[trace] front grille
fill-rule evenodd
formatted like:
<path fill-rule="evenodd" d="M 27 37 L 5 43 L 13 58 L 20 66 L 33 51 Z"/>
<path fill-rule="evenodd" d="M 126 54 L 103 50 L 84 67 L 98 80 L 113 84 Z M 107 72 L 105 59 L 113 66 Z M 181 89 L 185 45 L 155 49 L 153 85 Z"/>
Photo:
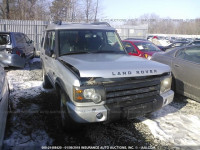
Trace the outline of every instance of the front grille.
<path fill-rule="evenodd" d="M 152 97 L 159 95 L 160 91 L 160 78 L 147 78 L 149 79 L 135 80 L 124 81 L 106 84 L 104 85 L 106 92 L 106 103 L 109 104 L 114 103 L 118 103 L 130 101 L 132 102 L 141 99 L 141 103 L 142 103 L 142 99 L 144 99 Z"/>

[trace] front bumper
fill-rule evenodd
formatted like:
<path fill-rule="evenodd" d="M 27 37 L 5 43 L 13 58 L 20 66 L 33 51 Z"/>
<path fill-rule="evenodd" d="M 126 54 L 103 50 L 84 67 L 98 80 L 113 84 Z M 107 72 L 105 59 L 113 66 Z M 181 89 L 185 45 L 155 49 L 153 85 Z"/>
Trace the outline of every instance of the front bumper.
<path fill-rule="evenodd" d="M 25 58 L 23 58 L 20 56 L 16 54 L 12 54 L 8 53 L 5 51 L 1 51 L 0 54 L 0 63 L 3 64 L 4 67 L 12 66 L 19 67 L 23 68 L 25 64 Z"/>
<path fill-rule="evenodd" d="M 149 102 L 141 104 L 133 105 L 131 105 L 131 103 L 124 104 L 123 106 L 121 105 L 117 105 L 111 104 L 113 105 L 107 105 L 82 107 L 80 106 L 78 107 L 71 103 L 67 102 L 68 112 L 71 117 L 75 122 L 82 123 L 102 122 L 104 121 L 109 122 L 123 118 L 131 119 L 136 117 L 138 116 L 142 116 L 145 114 L 150 113 L 156 111 L 172 102 L 174 97 L 174 92 L 171 90 L 156 97 L 150 98 L 148 99 L 152 99 Z M 99 120 L 98 117 L 96 117 L 100 115 L 102 116 Z"/>

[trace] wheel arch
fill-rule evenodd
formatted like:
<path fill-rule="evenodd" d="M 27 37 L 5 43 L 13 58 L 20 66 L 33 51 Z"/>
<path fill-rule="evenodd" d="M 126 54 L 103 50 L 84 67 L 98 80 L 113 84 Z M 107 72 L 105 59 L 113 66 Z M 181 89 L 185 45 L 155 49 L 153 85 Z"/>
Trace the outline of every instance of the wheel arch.
<path fill-rule="evenodd" d="M 55 88 L 57 93 L 59 89 L 60 91 L 60 89 L 64 91 L 65 91 L 66 94 L 69 95 L 67 88 L 66 88 L 64 83 L 63 80 L 58 77 L 57 79 L 56 77 L 55 84 Z"/>

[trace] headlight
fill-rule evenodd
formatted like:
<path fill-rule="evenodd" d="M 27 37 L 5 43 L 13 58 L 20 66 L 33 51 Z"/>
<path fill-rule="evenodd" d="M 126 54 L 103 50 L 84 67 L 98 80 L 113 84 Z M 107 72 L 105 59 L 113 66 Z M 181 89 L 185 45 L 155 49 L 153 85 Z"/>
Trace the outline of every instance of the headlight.
<path fill-rule="evenodd" d="M 92 88 L 86 87 L 88 88 L 80 87 L 74 87 L 74 100 L 77 102 L 89 102 L 100 103 L 104 98 L 105 100 L 105 92 L 103 88 L 104 87 L 99 86 L 97 87 Z"/>
<path fill-rule="evenodd" d="M 169 77 L 165 77 L 165 78 L 161 80 L 161 84 L 160 91 L 161 94 L 170 90 L 171 88 L 172 77 L 171 76 Z"/>
<path fill-rule="evenodd" d="M 83 95 L 85 99 L 91 99 L 92 95 L 95 94 L 95 90 L 93 89 L 86 89 L 83 91 Z"/>

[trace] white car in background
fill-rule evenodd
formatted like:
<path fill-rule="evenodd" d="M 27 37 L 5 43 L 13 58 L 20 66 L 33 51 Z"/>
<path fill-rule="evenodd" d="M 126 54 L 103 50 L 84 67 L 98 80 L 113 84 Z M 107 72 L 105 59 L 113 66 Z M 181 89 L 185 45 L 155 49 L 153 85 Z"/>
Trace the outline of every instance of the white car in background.
<path fill-rule="evenodd" d="M 154 37 L 147 39 L 156 45 L 159 46 L 167 46 L 171 44 L 170 41 L 163 37 L 159 36 L 152 36 Z"/>

